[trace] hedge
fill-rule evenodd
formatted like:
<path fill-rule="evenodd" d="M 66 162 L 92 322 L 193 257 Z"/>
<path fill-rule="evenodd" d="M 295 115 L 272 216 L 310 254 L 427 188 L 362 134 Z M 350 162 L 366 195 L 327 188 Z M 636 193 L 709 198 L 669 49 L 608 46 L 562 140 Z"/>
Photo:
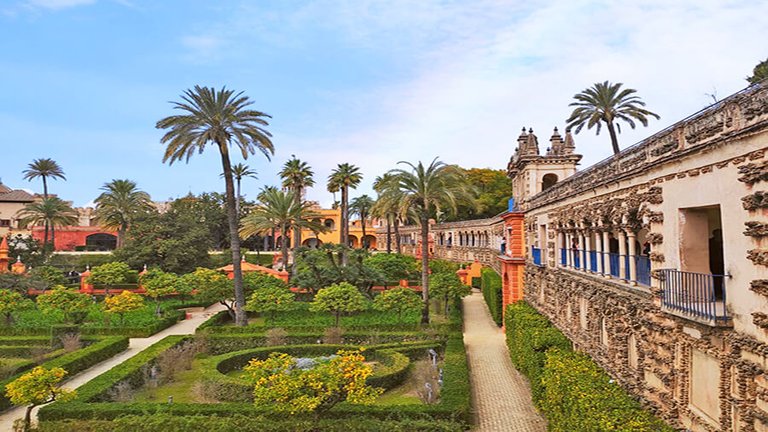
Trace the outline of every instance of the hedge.
<path fill-rule="evenodd" d="M 138 430 L 145 432 L 186 432 L 196 430 L 203 430 L 207 432 L 313 432 L 317 431 L 334 432 L 460 432 L 465 430 L 463 425 L 451 421 L 426 418 L 390 420 L 383 420 L 372 418 L 330 419 L 318 419 L 303 417 L 278 419 L 271 417 L 236 414 L 230 417 L 204 416 L 192 416 L 182 417 L 165 414 L 155 414 L 144 416 L 126 416 L 111 420 L 72 420 L 41 423 L 36 432 L 68 432 L 75 431 L 98 432 L 134 432 Z"/>
<path fill-rule="evenodd" d="M 105 337 L 82 349 L 61 355 L 40 365 L 43 367 L 48 368 L 60 367 L 67 371 L 70 377 L 127 349 L 129 342 L 128 337 Z M 20 373 L 4 380 L 0 381 L 0 410 L 4 410 L 12 406 L 5 394 L 5 386 L 20 376 Z"/>
<path fill-rule="evenodd" d="M 502 325 L 503 311 L 503 306 L 502 279 L 493 269 L 487 268 L 483 268 L 481 271 L 481 290 L 485 301 L 488 306 L 489 310 L 494 321 L 500 326 Z"/>
<path fill-rule="evenodd" d="M 508 305 L 505 325 L 510 355 L 513 363 L 530 381 L 534 402 L 548 420 L 549 432 L 589 431 L 628 431 L 653 432 L 674 430 L 645 410 L 601 368 L 587 355 L 573 351 L 569 340 L 542 315 L 524 301 Z"/>
<path fill-rule="evenodd" d="M 102 336 L 125 336 L 133 338 L 143 338 L 148 337 L 177 323 L 185 317 L 185 312 L 180 310 L 166 310 L 164 316 L 151 325 L 136 327 L 123 326 L 85 325 L 77 326 L 81 335 Z M 0 337 L 13 336 L 33 336 L 50 335 L 53 329 L 60 326 L 71 327 L 69 324 L 55 324 L 57 325 L 46 327 L 19 328 L 7 327 L 0 327 Z"/>
<path fill-rule="evenodd" d="M 105 403 L 107 391 L 119 382 L 141 378 L 141 368 L 150 362 L 162 352 L 186 340 L 190 336 L 169 336 L 144 351 L 79 388 L 77 399 L 69 402 L 58 402 L 45 406 L 39 412 L 38 417 L 43 423 L 68 419 L 91 420 L 112 420 L 128 415 L 144 416 L 162 413 L 175 416 L 236 417 L 242 415 L 250 418 L 269 417 L 271 421 L 286 420 L 284 414 L 272 412 L 266 407 L 258 407 L 248 403 L 227 403 L 205 404 L 181 403 Z M 387 420 L 392 421 L 423 419 L 433 423 L 437 420 L 457 421 L 464 429 L 471 422 L 469 376 L 463 342 L 460 337 L 453 337 L 446 342 L 443 379 L 444 383 L 440 403 L 432 405 L 415 404 L 391 406 L 359 406 L 341 403 L 320 416 L 334 422 Z M 314 414 L 309 417 L 296 416 L 290 418 L 290 422 L 298 422 L 308 418 L 317 419 Z"/>

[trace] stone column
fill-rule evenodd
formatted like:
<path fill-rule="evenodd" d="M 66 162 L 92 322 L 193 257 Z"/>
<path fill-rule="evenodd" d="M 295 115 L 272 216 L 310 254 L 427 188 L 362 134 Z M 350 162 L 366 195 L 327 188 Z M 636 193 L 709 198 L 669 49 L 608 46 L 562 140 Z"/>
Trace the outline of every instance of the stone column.
<path fill-rule="evenodd" d="M 628 241 L 629 269 L 629 279 L 632 285 L 637 285 L 637 274 L 636 261 L 635 259 L 637 254 L 636 245 L 635 241 L 636 235 L 632 230 L 627 230 Z"/>
<path fill-rule="evenodd" d="M 574 266 L 573 253 L 571 246 L 572 244 L 572 235 L 570 232 L 566 232 L 566 246 L 565 244 L 566 250 L 566 258 L 567 266 L 572 268 Z"/>
<path fill-rule="evenodd" d="M 584 237 L 583 235 L 584 240 L 585 260 L 585 271 L 591 272 L 591 268 L 592 268 L 591 264 L 592 260 L 591 261 L 592 238 L 592 233 L 586 229 Z"/>
<path fill-rule="evenodd" d="M 586 261 L 584 252 L 585 248 L 585 239 L 584 232 L 580 230 L 577 234 L 579 241 L 578 247 L 579 263 L 581 267 L 581 270 L 586 271 Z"/>
<path fill-rule="evenodd" d="M 601 235 L 599 231 L 594 231 L 594 236 L 596 256 L 597 263 L 596 264 L 597 274 L 604 274 L 603 263 L 603 246 L 601 240 Z"/>
<path fill-rule="evenodd" d="M 567 245 L 565 233 L 561 231 L 557 231 L 557 235 L 556 262 L 559 266 L 563 266 L 563 267 L 567 265 L 567 258 L 566 263 L 562 263 L 561 261 L 563 246 L 565 244 Z M 567 246 L 566 248 L 565 250 L 567 250 Z"/>
<path fill-rule="evenodd" d="M 625 232 L 623 229 L 619 229 L 619 278 L 624 279 L 626 278 L 626 266 L 625 257 L 627 253 L 627 237 Z"/>
<path fill-rule="evenodd" d="M 607 255 L 610 251 L 610 242 L 609 233 L 607 229 L 602 232 L 602 240 L 603 250 L 605 254 L 604 257 L 605 268 L 604 269 L 604 276 L 607 278 L 611 278 L 611 272 L 612 268 L 611 266 L 610 257 Z"/>

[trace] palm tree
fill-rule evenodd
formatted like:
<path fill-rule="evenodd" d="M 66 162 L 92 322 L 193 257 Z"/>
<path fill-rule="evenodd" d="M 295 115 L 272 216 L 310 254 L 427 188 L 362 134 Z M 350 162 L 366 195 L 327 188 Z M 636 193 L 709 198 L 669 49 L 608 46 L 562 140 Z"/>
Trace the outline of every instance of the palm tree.
<path fill-rule="evenodd" d="M 34 226 L 45 225 L 46 229 L 44 234 L 43 249 L 47 251 L 48 239 L 48 232 L 47 227 L 51 227 L 51 244 L 55 249 L 55 227 L 62 226 L 73 225 L 77 223 L 78 215 L 76 211 L 66 202 L 57 197 L 46 197 L 39 201 L 35 201 L 26 205 L 17 215 L 20 226 Z"/>
<path fill-rule="evenodd" d="M 181 97 L 184 102 L 172 102 L 174 109 L 182 110 L 183 114 L 166 117 L 157 122 L 156 129 L 169 129 L 160 141 L 167 145 L 163 160 L 171 164 L 184 158 L 186 162 L 196 153 L 202 153 L 208 144 L 213 144 L 219 149 L 225 182 L 226 198 L 233 264 L 233 278 L 235 305 L 236 325 L 247 326 L 247 318 L 243 309 L 245 302 L 241 265 L 238 218 L 232 172 L 230 161 L 229 146 L 234 143 L 244 159 L 259 150 L 269 159 L 274 152 L 271 134 L 265 129 L 268 124 L 269 115 L 249 108 L 252 103 L 247 96 L 224 88 L 217 91 L 213 88 L 197 86 L 185 91 Z"/>
<path fill-rule="evenodd" d="M 439 162 L 436 157 L 426 169 L 421 161 L 416 165 L 406 162 L 398 162 L 407 166 L 411 169 L 394 169 L 388 172 L 396 178 L 397 187 L 402 195 L 400 203 L 400 214 L 410 214 L 421 226 L 422 286 L 423 305 L 422 316 L 422 324 L 429 324 L 429 219 L 445 209 L 455 213 L 458 203 L 464 202 L 472 204 L 474 195 L 463 170 L 457 166 Z"/>
<path fill-rule="evenodd" d="M 105 228 L 117 231 L 117 248 L 123 247 L 126 234 L 135 217 L 140 214 L 145 213 L 153 208 L 152 202 L 149 194 L 137 188 L 137 184 L 133 181 L 125 179 L 115 179 L 100 188 L 103 192 L 95 199 L 96 208 L 95 213 L 97 222 Z"/>
<path fill-rule="evenodd" d="M 293 155 L 291 159 L 285 162 L 282 169 L 279 174 L 282 180 L 282 186 L 287 189 L 294 192 L 294 198 L 299 205 L 302 199 L 303 193 L 305 189 L 314 185 L 313 172 L 310 166 L 305 162 L 301 161 Z M 294 241 L 293 243 L 294 249 L 301 246 L 301 230 L 297 228 L 294 232 Z"/>
<path fill-rule="evenodd" d="M 392 230 L 394 229 L 396 252 L 401 253 L 399 233 L 399 209 L 401 198 L 399 187 L 395 177 L 388 173 L 376 178 L 373 184 L 373 189 L 377 192 L 378 197 L 372 208 L 372 214 L 378 217 L 386 219 L 387 227 L 387 240 L 386 252 L 390 253 L 392 249 Z"/>
<path fill-rule="evenodd" d="M 634 129 L 636 120 L 644 126 L 648 126 L 648 116 L 660 119 L 658 115 L 644 108 L 645 104 L 636 94 L 634 89 L 622 89 L 622 83 L 613 84 L 608 81 L 594 85 L 573 96 L 576 101 L 568 105 L 575 107 L 567 121 L 567 128 L 576 127 L 575 133 L 579 133 L 585 125 L 589 130 L 596 125 L 596 135 L 600 133 L 603 121 L 606 125 L 610 136 L 614 154 L 618 154 L 620 150 L 618 145 L 617 132 L 621 133 L 620 124 L 616 120 L 626 121 Z"/>
<path fill-rule="evenodd" d="M 276 228 L 282 236 L 281 249 L 284 268 L 287 268 L 289 258 L 287 237 L 289 232 L 294 229 L 306 229 L 316 232 L 325 232 L 329 229 L 323 225 L 311 220 L 318 216 L 311 211 L 311 204 L 307 202 L 300 202 L 295 199 L 295 192 L 279 190 L 275 188 L 265 188 L 260 195 L 260 203 L 242 220 L 242 226 L 239 231 L 241 238 L 246 239 L 253 235 L 266 233 Z"/>
<path fill-rule="evenodd" d="M 241 186 L 241 180 L 246 177 L 257 179 L 257 171 L 251 170 L 249 166 L 242 163 L 239 163 L 232 166 L 232 174 L 236 183 L 236 201 L 235 203 L 237 216 L 240 217 Z M 225 175 L 223 173 L 219 176 L 223 177 Z"/>
<path fill-rule="evenodd" d="M 370 216 L 372 208 L 374 204 L 374 200 L 367 195 L 363 195 L 353 199 L 350 204 L 350 213 L 359 215 L 362 226 L 362 235 L 361 246 L 366 249 L 368 249 L 368 245 L 365 240 L 366 236 L 366 223 Z"/>
<path fill-rule="evenodd" d="M 753 75 L 745 79 L 751 84 L 755 84 L 764 80 L 768 79 L 768 57 L 767 59 L 757 64 L 753 69 Z"/>
<path fill-rule="evenodd" d="M 357 167 L 348 163 L 339 164 L 328 177 L 328 190 L 332 192 L 341 191 L 341 211 L 340 244 L 346 246 L 349 241 L 349 205 L 348 200 L 349 188 L 356 188 L 362 179 L 362 175 Z M 345 252 L 345 248 L 342 248 L 342 265 L 346 266 L 347 262 L 347 257 Z"/>
<path fill-rule="evenodd" d="M 31 181 L 39 177 L 42 178 L 43 184 L 43 194 L 44 198 L 48 198 L 47 178 L 55 179 L 58 178 L 66 180 L 66 178 L 62 169 L 57 162 L 49 158 L 42 158 L 40 159 L 35 159 L 32 163 L 28 164 L 28 169 L 23 171 L 23 178 L 29 181 Z"/>

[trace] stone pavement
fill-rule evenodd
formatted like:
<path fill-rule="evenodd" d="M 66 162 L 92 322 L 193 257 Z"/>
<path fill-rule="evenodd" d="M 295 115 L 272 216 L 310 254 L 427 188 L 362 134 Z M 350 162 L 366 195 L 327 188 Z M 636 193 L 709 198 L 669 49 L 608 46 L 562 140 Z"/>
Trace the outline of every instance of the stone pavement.
<path fill-rule="evenodd" d="M 164 330 L 146 338 L 130 338 L 128 349 L 117 355 L 73 376 L 62 384 L 64 388 L 75 389 L 121 363 L 136 355 L 150 346 L 169 335 L 180 335 L 193 334 L 197 328 L 213 314 L 225 309 L 223 305 L 217 303 L 199 312 L 192 312 L 190 319 L 184 320 Z M 11 431 L 14 420 L 24 417 L 26 407 L 17 407 L 0 414 L 0 431 Z M 38 406 L 33 412 L 33 419 L 36 418 Z"/>
<path fill-rule="evenodd" d="M 532 403 L 529 385 L 526 379 L 513 367 L 508 352 L 503 331 L 495 325 L 481 294 L 473 291 L 473 295 L 463 298 L 464 316 L 464 341 L 468 357 L 473 402 L 478 432 L 546 432 L 546 422 L 538 413 Z"/>

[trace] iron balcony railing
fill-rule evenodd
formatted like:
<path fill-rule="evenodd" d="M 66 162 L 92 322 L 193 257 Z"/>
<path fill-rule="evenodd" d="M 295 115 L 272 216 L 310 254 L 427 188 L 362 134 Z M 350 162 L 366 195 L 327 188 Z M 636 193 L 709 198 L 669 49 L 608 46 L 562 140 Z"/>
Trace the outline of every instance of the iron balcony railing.
<path fill-rule="evenodd" d="M 615 278 L 637 283 L 639 285 L 650 286 L 651 282 L 650 271 L 651 269 L 649 257 L 643 255 L 639 256 L 631 255 L 621 255 L 617 253 L 599 252 L 593 250 L 573 249 L 560 248 L 561 255 L 560 262 L 561 266 L 569 266 L 576 269 L 589 271 L 589 272 L 602 275 L 609 275 Z M 630 270 L 630 260 L 633 260 L 635 265 L 635 276 L 633 279 Z M 623 261 L 623 269 L 621 265 Z"/>
<path fill-rule="evenodd" d="M 717 323 L 727 323 L 730 318 L 726 309 L 726 287 L 725 280 L 731 275 L 720 275 L 680 271 L 672 269 L 659 269 L 662 291 L 662 306 L 670 311 L 690 315 Z"/>
<path fill-rule="evenodd" d="M 540 248 L 537 248 L 532 246 L 531 249 L 531 253 L 533 261 L 534 264 L 540 266 L 542 265 L 542 259 L 541 252 L 542 252 Z"/>

